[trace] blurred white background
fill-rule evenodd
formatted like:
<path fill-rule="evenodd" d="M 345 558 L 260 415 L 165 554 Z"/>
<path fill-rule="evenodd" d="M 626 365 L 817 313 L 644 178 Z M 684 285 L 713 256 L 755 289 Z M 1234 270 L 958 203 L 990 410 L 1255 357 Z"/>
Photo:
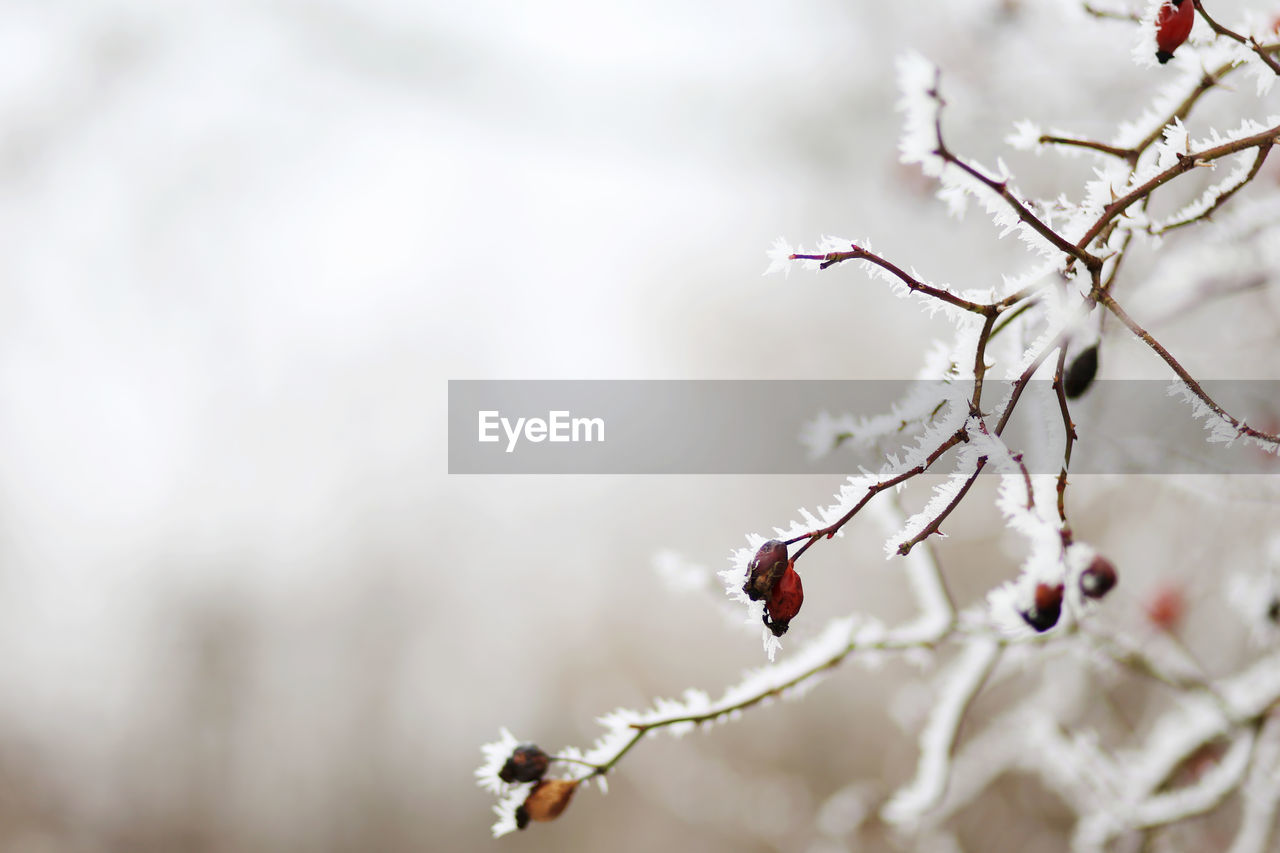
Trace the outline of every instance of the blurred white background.
<path fill-rule="evenodd" d="M 472 783 L 480 746 L 504 726 L 551 749 L 593 740 L 595 715 L 697 685 L 715 693 L 761 659 L 757 631 L 728 631 L 710 600 L 671 595 L 652 572 L 653 553 L 671 547 L 713 570 L 751 533 L 828 499 L 837 481 L 799 478 L 462 478 L 446 474 L 445 381 L 466 378 L 824 378 L 912 376 L 935 324 L 857 275 L 760 277 L 776 236 L 811 244 L 824 232 L 863 238 L 935 278 L 967 288 L 1017 269 L 1016 252 L 980 221 L 954 223 L 896 158 L 893 57 L 916 48 L 944 66 L 955 146 L 987 158 L 1020 117 L 1104 134 L 1160 82 L 1129 62 L 1127 32 L 1089 20 L 1064 28 L 1060 2 L 543 2 L 6 2 L 0 5 L 0 804 L 0 848 L 17 851 L 618 849 L 822 849 L 814 810 L 848 780 L 884 776 L 886 788 L 911 772 L 912 737 L 885 740 L 887 674 L 848 673 L 806 703 L 772 707 L 708 738 L 647 743 L 619 771 L 609 798 L 585 792 L 561 821 L 497 843 L 488 839 L 490 798 Z M 868 525 L 819 561 L 795 641 L 852 603 L 892 620 L 910 611 Z M 1025 177 L 1029 190 L 1068 185 L 1084 165 L 1055 163 Z M 986 587 L 980 574 L 955 584 L 973 594 Z"/>

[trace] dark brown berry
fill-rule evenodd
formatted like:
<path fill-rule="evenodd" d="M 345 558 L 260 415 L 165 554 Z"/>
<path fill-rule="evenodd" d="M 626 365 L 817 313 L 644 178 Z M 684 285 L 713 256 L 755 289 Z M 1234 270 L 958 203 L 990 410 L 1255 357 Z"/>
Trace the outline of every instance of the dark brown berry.
<path fill-rule="evenodd" d="M 1091 563 L 1082 573 L 1079 580 L 1080 591 L 1086 598 L 1101 599 L 1117 584 L 1117 575 L 1114 565 L 1108 560 L 1100 556 L 1095 556 Z"/>
<path fill-rule="evenodd" d="M 748 567 L 747 579 L 742 589 L 752 601 L 767 598 L 787 567 L 788 559 L 787 546 L 779 540 L 768 540 L 760 547 Z"/>
<path fill-rule="evenodd" d="M 518 782 L 522 783 L 536 781 L 542 778 L 548 768 L 550 761 L 546 753 L 533 744 L 524 744 L 517 747 L 505 763 L 498 775 L 503 782 L 510 784 Z"/>
<path fill-rule="evenodd" d="M 1267 618 L 1273 623 L 1280 623 L 1280 600 L 1272 599 L 1267 610 Z"/>
<path fill-rule="evenodd" d="M 1038 584 L 1035 591 L 1033 606 L 1021 614 L 1028 625 L 1038 632 L 1044 632 L 1055 626 L 1060 618 L 1064 587 L 1060 584 L 1053 586 L 1046 584 Z"/>
<path fill-rule="evenodd" d="M 1073 399 L 1080 397 L 1086 392 L 1096 377 L 1098 366 L 1098 345 L 1096 344 L 1079 353 L 1067 368 L 1063 381 L 1063 391 L 1068 398 Z"/>
<path fill-rule="evenodd" d="M 515 813 L 515 817 L 516 825 L 519 830 L 523 830 L 527 828 L 530 819 L 529 812 L 523 804 L 516 808 Z"/>

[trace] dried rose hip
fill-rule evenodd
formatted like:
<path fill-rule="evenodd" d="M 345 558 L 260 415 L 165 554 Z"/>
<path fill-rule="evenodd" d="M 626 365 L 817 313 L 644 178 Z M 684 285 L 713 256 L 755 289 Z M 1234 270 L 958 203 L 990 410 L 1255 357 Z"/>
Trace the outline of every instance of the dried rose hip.
<path fill-rule="evenodd" d="M 516 811 L 517 828 L 524 829 L 529 820 L 544 822 L 556 819 L 567 807 L 580 780 L 544 779 L 536 784 L 524 802 Z"/>
<path fill-rule="evenodd" d="M 1104 557 L 1096 556 L 1082 573 L 1079 580 L 1080 591 L 1086 598 L 1099 599 L 1105 596 L 1117 583 L 1117 575 L 1114 565 Z"/>
<path fill-rule="evenodd" d="M 550 761 L 546 753 L 533 744 L 524 744 L 517 747 L 505 763 L 498 775 L 502 781 L 509 784 L 517 782 L 530 782 L 539 780 L 547 771 Z"/>
<path fill-rule="evenodd" d="M 1041 583 L 1037 585 L 1032 606 L 1021 614 L 1028 625 L 1038 632 L 1044 632 L 1055 626 L 1060 618 L 1064 587 L 1060 584 L 1055 586 Z"/>
<path fill-rule="evenodd" d="M 787 546 L 779 540 L 768 540 L 760 547 L 748 567 L 748 574 L 742 590 L 754 601 L 767 598 L 787 567 L 788 559 Z"/>
<path fill-rule="evenodd" d="M 788 630 L 790 621 L 796 616 L 803 603 L 803 589 L 801 579 L 794 567 L 794 561 L 788 561 L 768 597 L 766 601 L 766 610 L 764 616 L 764 624 L 771 630 L 775 637 L 780 637 Z"/>

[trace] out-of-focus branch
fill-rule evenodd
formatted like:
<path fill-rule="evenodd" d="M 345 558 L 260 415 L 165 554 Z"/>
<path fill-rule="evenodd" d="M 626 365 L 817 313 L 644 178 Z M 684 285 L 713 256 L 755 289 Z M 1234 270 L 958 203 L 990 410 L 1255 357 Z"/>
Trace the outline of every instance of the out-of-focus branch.
<path fill-rule="evenodd" d="M 1085 12 L 1095 17 L 1108 20 L 1115 20 L 1136 23 L 1140 22 L 1141 18 L 1137 14 L 1123 11 L 1101 8 L 1092 3 L 1086 2 L 1082 6 Z"/>

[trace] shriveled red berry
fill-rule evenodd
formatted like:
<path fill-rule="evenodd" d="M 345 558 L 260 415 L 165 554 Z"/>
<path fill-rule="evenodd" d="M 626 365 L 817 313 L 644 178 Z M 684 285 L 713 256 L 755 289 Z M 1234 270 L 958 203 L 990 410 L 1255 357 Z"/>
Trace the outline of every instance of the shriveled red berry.
<path fill-rule="evenodd" d="M 501 769 L 498 775 L 502 781 L 509 784 L 517 782 L 523 783 L 540 780 L 547 771 L 550 761 L 546 753 L 534 744 L 524 744 L 517 747 Z"/>
<path fill-rule="evenodd" d="M 1060 618 L 1064 587 L 1060 584 L 1053 586 L 1041 583 L 1036 587 L 1032 606 L 1021 614 L 1028 625 L 1038 632 L 1044 632 L 1055 626 Z"/>
<path fill-rule="evenodd" d="M 1145 615 L 1152 624 L 1161 629 L 1168 631 L 1175 629 L 1182 619 L 1187 607 L 1186 597 L 1181 586 L 1170 584 L 1156 589 L 1144 605 Z"/>
<path fill-rule="evenodd" d="M 1105 596 L 1117 583 L 1117 575 L 1114 565 L 1108 560 L 1101 556 L 1095 556 L 1089 565 L 1081 574 L 1079 581 L 1080 591 L 1086 598 L 1099 599 Z"/>
<path fill-rule="evenodd" d="M 544 779 L 534 787 L 516 813 L 517 827 L 521 829 L 521 813 L 523 810 L 525 826 L 529 820 L 544 822 L 555 820 L 567 807 L 580 780 Z"/>
<path fill-rule="evenodd" d="M 1068 398 L 1073 399 L 1080 397 L 1087 391 L 1096 376 L 1098 368 L 1098 346 L 1095 344 L 1077 355 L 1066 369 L 1063 379 L 1063 391 Z"/>
<path fill-rule="evenodd" d="M 1156 58 L 1163 65 L 1173 58 L 1174 51 L 1185 42 L 1191 32 L 1195 16 L 1194 3 L 1189 0 L 1165 0 L 1159 10 L 1155 21 L 1157 44 Z"/>
<path fill-rule="evenodd" d="M 801 579 L 794 567 L 794 561 L 788 561 L 781 576 L 775 584 L 766 602 L 766 611 L 764 615 L 764 623 L 776 637 L 782 636 L 789 629 L 789 623 L 798 613 L 803 603 L 803 589 Z"/>
<path fill-rule="evenodd" d="M 742 589 L 752 601 L 767 598 L 787 567 L 788 558 L 787 547 L 781 540 L 768 540 L 761 546 L 749 564 L 747 578 Z"/>

